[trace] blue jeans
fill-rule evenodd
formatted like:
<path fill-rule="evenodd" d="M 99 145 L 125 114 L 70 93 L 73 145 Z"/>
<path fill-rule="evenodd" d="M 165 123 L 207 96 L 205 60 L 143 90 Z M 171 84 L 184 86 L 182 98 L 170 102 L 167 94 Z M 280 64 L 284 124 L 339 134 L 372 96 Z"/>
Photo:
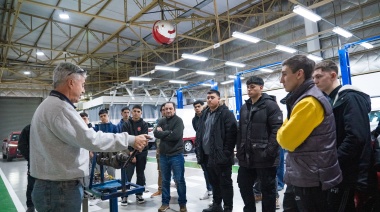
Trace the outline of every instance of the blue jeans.
<path fill-rule="evenodd" d="M 282 190 L 284 187 L 284 158 L 285 150 L 280 147 L 280 158 L 279 165 L 277 169 L 277 190 Z"/>
<path fill-rule="evenodd" d="M 170 199 L 171 198 L 170 193 L 170 189 L 171 171 L 173 171 L 174 179 L 177 183 L 178 201 L 179 205 L 186 205 L 187 201 L 186 196 L 186 185 L 184 177 L 184 170 L 185 172 L 184 163 L 184 157 L 182 153 L 180 153 L 180 154 L 172 156 L 168 156 L 161 154 L 160 157 L 160 165 L 162 177 L 162 204 L 165 205 L 169 205 Z"/>
<path fill-rule="evenodd" d="M 79 180 L 65 181 L 52 181 L 36 179 L 32 193 L 32 198 L 35 208 L 39 212 L 45 212 L 49 211 L 60 212 L 68 212 L 66 211 L 74 212 L 78 212 L 81 210 L 81 206 L 83 195 L 83 186 Z"/>

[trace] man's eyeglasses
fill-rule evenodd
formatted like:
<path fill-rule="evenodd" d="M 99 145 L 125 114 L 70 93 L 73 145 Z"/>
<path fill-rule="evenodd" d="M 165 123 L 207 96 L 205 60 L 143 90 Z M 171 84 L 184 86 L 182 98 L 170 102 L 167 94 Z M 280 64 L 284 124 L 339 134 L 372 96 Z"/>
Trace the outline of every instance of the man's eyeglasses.
<path fill-rule="evenodd" d="M 74 73 L 82 74 L 87 72 L 85 70 L 78 67 L 77 67 L 71 71 L 67 76 L 69 76 Z"/>

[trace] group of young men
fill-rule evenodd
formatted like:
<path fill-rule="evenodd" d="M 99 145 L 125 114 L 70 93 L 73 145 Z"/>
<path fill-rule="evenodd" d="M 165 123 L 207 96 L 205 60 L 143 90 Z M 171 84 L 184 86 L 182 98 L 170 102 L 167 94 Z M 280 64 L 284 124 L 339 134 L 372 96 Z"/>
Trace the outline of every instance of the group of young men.
<path fill-rule="evenodd" d="M 279 161 L 280 146 L 287 151 L 285 181 L 287 185 L 283 202 L 284 211 L 344 211 L 367 210 L 366 202 L 377 193 L 372 189 L 375 180 L 372 168 L 372 151 L 368 113 L 370 109 L 370 97 L 353 86 L 340 86 L 338 79 L 338 67 L 331 61 L 324 61 L 317 64 L 303 55 L 296 55 L 282 62 L 281 82 L 288 93 L 286 100 L 287 115 L 284 121 L 275 98 L 263 93 L 264 80 L 254 75 L 247 80 L 247 91 L 249 98 L 241 108 L 239 124 L 227 106 L 220 104 L 220 93 L 216 90 L 207 91 L 207 107 L 194 117 L 193 126 L 196 131 L 196 150 L 197 162 L 201 165 L 208 183 L 208 193 L 213 195 L 213 204 L 202 212 L 229 212 L 233 210 L 233 187 L 231 178 L 236 146 L 236 156 L 239 162 L 238 183 L 244 204 L 243 211 L 256 211 L 253 184 L 259 180 L 261 185 L 263 211 L 276 211 L 276 171 Z M 120 133 L 100 133 L 89 128 L 77 114 L 73 103 L 78 102 L 80 95 L 84 93 L 85 71 L 70 63 L 60 63 L 54 71 L 54 89 L 49 96 L 38 108 L 32 120 L 30 131 L 30 175 L 36 178 L 34 189 L 32 193 L 33 203 L 38 211 L 79 211 L 83 192 L 83 177 L 88 176 L 88 151 L 113 152 L 132 147 L 140 152 L 142 165 L 137 165 L 138 155 L 135 162 L 136 169 L 145 168 L 148 136 L 141 118 L 141 107 L 134 107 L 132 119 L 128 119 L 129 114 L 126 110 L 121 110 L 123 118 L 118 125 L 111 126 Z M 175 114 L 175 103 L 168 102 L 161 106 L 163 118 L 159 119 L 153 135 L 160 141 L 158 158 L 162 177 L 162 204 L 158 211 L 168 211 L 170 198 L 170 184 L 172 172 L 177 188 L 180 212 L 187 212 L 186 183 L 184 177 L 183 133 L 184 125 L 182 119 Z M 137 184 L 145 185 L 145 178 L 137 176 Z M 354 195 L 358 199 L 355 206 Z M 100 124 L 96 129 L 102 130 Z M 64 189 L 63 193 L 55 192 Z"/>
<path fill-rule="evenodd" d="M 199 102 L 194 102 L 194 108 L 197 113 L 193 120 L 193 126 L 197 133 L 196 140 L 196 152 L 198 161 L 205 173 L 206 185 L 209 181 L 213 194 L 213 204 L 202 212 L 233 211 L 233 194 L 231 172 L 234 155 L 233 151 L 236 143 L 236 156 L 239 162 L 238 184 L 244 204 L 243 211 L 256 211 L 255 198 L 252 188 L 256 181 L 260 182 L 262 197 L 262 211 L 275 211 L 277 190 L 276 171 L 279 161 L 280 146 L 287 151 L 285 180 L 287 187 L 283 202 L 284 211 L 367 211 L 373 206 L 372 201 L 376 198 L 375 177 L 372 160 L 373 152 L 371 145 L 370 130 L 368 114 L 371 109 L 370 97 L 352 85 L 341 86 L 338 80 L 338 67 L 333 61 L 324 61 L 317 64 L 303 55 L 296 55 L 282 62 L 281 82 L 288 93 L 285 101 L 287 110 L 287 115 L 284 121 L 282 113 L 274 97 L 262 93 L 264 82 L 262 78 L 253 76 L 247 80 L 247 93 L 249 98 L 241 108 L 238 126 L 234 117 L 227 107 L 219 104 L 220 96 L 219 91 L 211 90 L 207 93 L 207 106 L 201 113 L 197 108 L 203 105 Z"/>

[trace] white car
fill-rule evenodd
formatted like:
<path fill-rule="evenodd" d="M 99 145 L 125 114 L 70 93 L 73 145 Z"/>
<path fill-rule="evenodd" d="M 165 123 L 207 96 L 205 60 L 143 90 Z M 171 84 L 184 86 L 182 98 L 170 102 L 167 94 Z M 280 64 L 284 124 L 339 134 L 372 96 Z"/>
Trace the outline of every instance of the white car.
<path fill-rule="evenodd" d="M 148 134 L 150 137 L 148 145 L 148 149 L 151 149 L 154 145 L 156 148 L 156 144 L 155 142 L 156 138 L 154 136 L 153 131 L 156 125 L 157 124 L 153 121 L 147 121 L 148 127 Z"/>

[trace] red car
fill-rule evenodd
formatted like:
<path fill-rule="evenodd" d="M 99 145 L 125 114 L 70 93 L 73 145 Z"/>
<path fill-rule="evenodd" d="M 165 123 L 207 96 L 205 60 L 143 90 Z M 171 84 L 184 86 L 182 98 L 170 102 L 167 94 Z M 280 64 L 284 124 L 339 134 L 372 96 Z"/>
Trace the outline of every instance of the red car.
<path fill-rule="evenodd" d="M 3 140 L 2 147 L 2 151 L 3 159 L 7 159 L 7 161 L 12 161 L 14 157 L 15 158 L 19 158 L 23 157 L 19 151 L 18 150 L 18 143 L 19 137 L 21 133 L 22 132 L 19 131 L 15 132 L 11 132 L 9 136 Z"/>

